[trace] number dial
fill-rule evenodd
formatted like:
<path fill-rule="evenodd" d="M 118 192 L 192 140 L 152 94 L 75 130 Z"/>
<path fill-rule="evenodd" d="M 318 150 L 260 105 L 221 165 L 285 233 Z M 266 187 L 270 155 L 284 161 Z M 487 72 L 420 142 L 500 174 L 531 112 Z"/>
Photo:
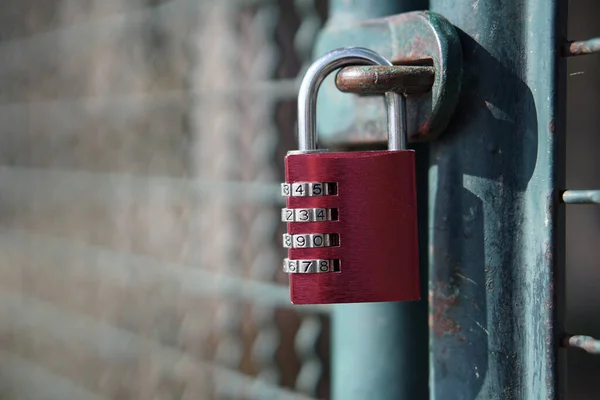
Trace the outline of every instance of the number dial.
<path fill-rule="evenodd" d="M 283 268 L 284 272 L 289 273 L 321 273 L 334 272 L 339 271 L 339 260 L 311 259 L 313 260 L 291 260 L 287 258 L 283 262 Z"/>
<path fill-rule="evenodd" d="M 321 196 L 337 195 L 337 183 L 333 182 L 297 182 L 295 183 L 281 183 L 281 194 L 285 197 L 298 197 Z"/>
<path fill-rule="evenodd" d="M 307 183 L 293 183 L 292 186 L 292 192 L 291 196 L 300 197 L 309 196 L 309 184 Z"/>
<path fill-rule="evenodd" d="M 294 213 L 295 215 L 295 220 L 299 222 L 307 222 L 311 221 L 312 214 L 312 210 L 310 209 L 296 209 Z"/>
<path fill-rule="evenodd" d="M 317 208 L 302 208 L 292 209 L 284 208 L 282 211 L 282 222 L 313 222 L 334 221 L 338 219 L 338 214 L 337 209 Z"/>
<path fill-rule="evenodd" d="M 287 234 L 283 234 L 283 246 L 286 248 L 313 248 L 326 247 L 339 246 L 339 234 L 298 234 L 292 235 L 285 233 Z"/>
<path fill-rule="evenodd" d="M 294 222 L 295 220 L 294 210 L 292 209 L 283 208 L 281 211 L 281 217 L 283 222 Z"/>

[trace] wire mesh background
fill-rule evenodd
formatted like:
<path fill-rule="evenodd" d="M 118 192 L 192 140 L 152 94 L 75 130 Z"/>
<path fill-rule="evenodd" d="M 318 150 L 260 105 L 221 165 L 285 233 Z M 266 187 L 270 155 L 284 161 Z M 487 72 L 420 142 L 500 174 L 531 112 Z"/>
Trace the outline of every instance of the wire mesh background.
<path fill-rule="evenodd" d="M 290 308 L 285 276 L 280 271 L 282 226 L 278 217 L 283 153 L 293 145 L 297 79 L 310 55 L 313 41 L 326 16 L 325 2 L 251 0 L 51 0 L 11 0 L 3 3 L 0 28 L 0 158 L 0 399 L 303 399 L 328 397 L 328 308 Z"/>

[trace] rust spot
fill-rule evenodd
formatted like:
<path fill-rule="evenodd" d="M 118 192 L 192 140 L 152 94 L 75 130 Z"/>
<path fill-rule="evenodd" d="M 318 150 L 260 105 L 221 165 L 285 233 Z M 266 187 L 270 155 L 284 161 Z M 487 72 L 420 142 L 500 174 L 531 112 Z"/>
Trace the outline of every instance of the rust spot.
<path fill-rule="evenodd" d="M 555 133 L 555 121 L 556 120 L 552 119 L 549 124 L 549 129 L 550 133 Z"/>
<path fill-rule="evenodd" d="M 553 256 L 552 247 L 550 243 L 545 243 L 545 258 L 547 263 L 551 263 L 553 259 Z"/>
<path fill-rule="evenodd" d="M 430 92 L 434 82 L 435 72 L 434 68 L 429 66 L 412 66 L 406 65 L 392 66 L 371 65 L 367 66 L 352 66 L 341 69 L 336 76 L 336 85 L 340 91 L 361 94 L 365 94 L 384 93 L 391 90 L 403 94 L 421 94 Z"/>
<path fill-rule="evenodd" d="M 457 294 L 455 294 L 448 296 L 441 292 L 441 288 L 444 284 L 440 282 L 436 282 L 436 289 L 433 290 L 432 295 L 433 315 L 430 315 L 430 324 L 435 335 L 440 338 L 446 335 L 454 336 L 461 332 L 462 332 L 462 327 L 454 320 L 448 314 L 451 309 L 459 304 L 459 300 Z"/>
<path fill-rule="evenodd" d="M 420 127 L 419 125 L 419 135 L 425 137 L 425 135 L 431 131 L 431 122 L 428 118 L 428 120 L 424 122 Z"/>

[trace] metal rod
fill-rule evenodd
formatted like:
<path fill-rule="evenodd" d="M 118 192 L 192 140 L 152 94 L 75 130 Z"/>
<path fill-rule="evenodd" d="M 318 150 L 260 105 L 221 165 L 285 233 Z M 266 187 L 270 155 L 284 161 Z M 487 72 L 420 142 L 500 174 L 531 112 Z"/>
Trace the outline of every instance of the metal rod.
<path fill-rule="evenodd" d="M 393 66 L 352 66 L 341 69 L 336 76 L 336 86 L 340 91 L 361 94 L 376 94 L 391 91 L 404 94 L 411 94 L 424 93 L 430 91 L 434 82 L 435 75 L 435 71 L 434 67 L 428 66 L 417 66 L 395 65 Z"/>
<path fill-rule="evenodd" d="M 574 56 L 585 55 L 600 52 L 600 37 L 598 38 L 594 38 L 583 41 L 575 41 L 567 42 L 563 48 L 563 56 L 568 57 Z"/>
<path fill-rule="evenodd" d="M 303 152 L 319 149 L 316 131 L 316 106 L 318 90 L 324 79 L 332 72 L 344 66 L 362 64 L 392 65 L 390 61 L 369 49 L 353 47 L 334 50 L 322 56 L 311 65 L 303 78 L 298 95 L 298 151 Z M 406 125 L 403 121 L 406 116 L 406 106 L 404 97 L 392 92 L 386 92 L 388 127 L 388 149 L 397 150 L 406 148 Z"/>
<path fill-rule="evenodd" d="M 594 338 L 589 336 L 579 335 L 572 335 L 565 338 L 562 343 L 563 347 L 570 348 L 575 348 L 583 350 L 591 354 L 600 355 L 600 340 Z"/>
<path fill-rule="evenodd" d="M 600 204 L 600 190 L 567 190 L 562 195 L 562 199 L 564 203 L 569 204 Z"/>

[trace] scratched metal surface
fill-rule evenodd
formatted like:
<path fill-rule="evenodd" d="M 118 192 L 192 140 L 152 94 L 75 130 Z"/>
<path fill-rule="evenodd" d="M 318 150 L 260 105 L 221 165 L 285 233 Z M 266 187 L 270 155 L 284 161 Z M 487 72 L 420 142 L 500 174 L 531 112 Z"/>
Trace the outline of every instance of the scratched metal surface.
<path fill-rule="evenodd" d="M 282 228 L 277 211 L 283 204 L 277 187 L 282 178 L 284 151 L 293 145 L 294 106 L 297 81 L 325 15 L 324 7 L 311 1 L 239 0 L 205 1 L 182 0 L 156 1 L 144 0 L 38 1 L 4 1 L 0 16 L 0 338 L 0 399 L 78 399 L 310 399 L 328 397 L 327 308 L 291 309 L 285 277 L 279 269 L 283 251 L 279 240 Z"/>
<path fill-rule="evenodd" d="M 560 42 L 565 37 L 564 2 L 543 0 L 518 0 L 501 2 L 430 0 L 431 10 L 442 14 L 460 29 L 464 60 L 462 95 L 451 125 L 438 140 L 431 143 L 430 178 L 430 318 L 431 372 L 430 383 L 432 399 L 557 399 L 564 388 L 559 360 L 558 339 L 563 287 L 554 283 L 562 282 L 564 222 L 559 190 L 564 187 L 565 76 L 564 59 L 559 58 Z"/>

